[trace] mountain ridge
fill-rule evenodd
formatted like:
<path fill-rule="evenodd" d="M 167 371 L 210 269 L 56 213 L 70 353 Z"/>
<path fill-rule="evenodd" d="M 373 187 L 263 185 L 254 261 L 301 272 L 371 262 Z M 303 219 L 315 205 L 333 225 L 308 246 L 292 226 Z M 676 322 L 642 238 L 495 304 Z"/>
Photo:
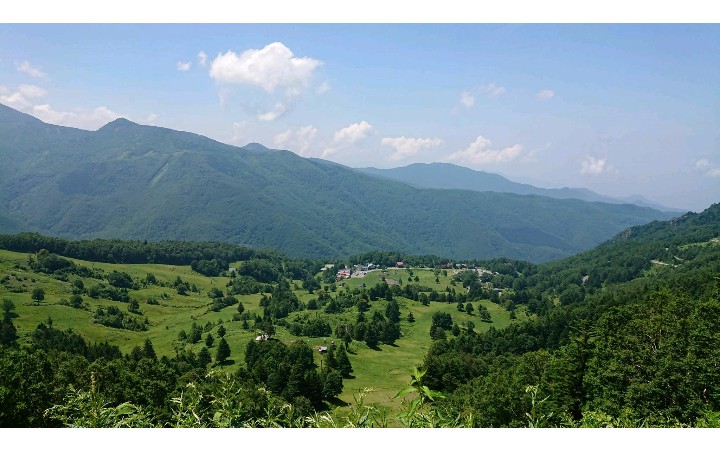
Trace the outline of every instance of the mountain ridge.
<path fill-rule="evenodd" d="M 508 194 L 471 192 L 466 190 L 421 189 L 370 175 L 321 159 L 305 159 L 291 152 L 257 146 L 239 147 L 224 144 L 198 134 L 116 120 L 94 132 L 21 120 L 23 114 L 16 112 L 19 121 L 0 123 L 0 158 L 11 163 L 0 170 L 0 211 L 15 223 L 12 230 L 25 226 L 40 233 L 75 239 L 104 238 L 161 240 L 165 239 L 219 241 L 275 248 L 291 256 L 313 258 L 351 255 L 377 249 L 392 249 L 414 254 L 430 254 L 460 258 L 489 258 L 502 256 L 540 262 L 567 256 L 593 246 L 632 225 L 670 218 L 669 214 L 646 208 Z"/>
<path fill-rule="evenodd" d="M 371 167 L 355 168 L 359 171 L 407 183 L 422 188 L 457 189 L 511 193 L 526 195 L 537 195 L 560 199 L 572 198 L 592 202 L 602 202 L 616 204 L 633 204 L 668 212 L 683 213 L 684 210 L 666 207 L 638 195 L 619 198 L 602 195 L 586 188 L 573 188 L 569 187 L 555 188 L 541 188 L 529 184 L 514 182 L 501 175 L 472 169 L 445 162 L 436 162 L 432 163 L 416 163 L 401 167 L 386 169 L 382 169 Z"/>

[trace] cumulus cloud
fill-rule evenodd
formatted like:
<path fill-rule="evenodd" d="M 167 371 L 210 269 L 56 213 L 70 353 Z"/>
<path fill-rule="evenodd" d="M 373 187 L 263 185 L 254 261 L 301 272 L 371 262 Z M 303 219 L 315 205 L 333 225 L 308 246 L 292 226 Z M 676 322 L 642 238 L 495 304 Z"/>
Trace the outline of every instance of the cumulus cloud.
<path fill-rule="evenodd" d="M 314 72 L 323 62 L 309 57 L 295 57 L 292 51 L 281 42 L 274 42 L 261 49 L 250 49 L 243 52 L 239 55 L 232 51 L 220 54 L 212 61 L 210 69 L 210 77 L 220 83 L 249 85 L 258 87 L 270 93 L 278 89 L 284 89 L 288 95 L 296 95 L 306 88 Z"/>
<path fill-rule="evenodd" d="M 611 171 L 611 167 L 607 163 L 607 158 L 597 158 L 590 156 L 586 156 L 585 160 L 581 164 L 580 173 L 586 175 L 596 175 Z"/>
<path fill-rule="evenodd" d="M 16 69 L 19 71 L 27 74 L 34 78 L 38 78 L 43 79 L 47 77 L 45 73 L 34 67 L 29 61 L 26 60 L 15 64 Z"/>
<path fill-rule="evenodd" d="M 367 137 L 373 126 L 364 120 L 358 123 L 353 123 L 335 132 L 331 146 L 325 149 L 322 154 L 322 157 L 325 157 L 336 152 L 341 149 L 346 148 L 355 143 Z"/>
<path fill-rule="evenodd" d="M 522 146 L 518 144 L 501 149 L 492 149 L 492 142 L 483 136 L 478 136 L 474 142 L 469 145 L 466 149 L 447 155 L 446 160 L 452 162 L 460 162 L 472 165 L 494 164 L 508 162 L 515 160 L 522 152 Z"/>
<path fill-rule="evenodd" d="M 364 120 L 358 123 L 353 123 L 335 132 L 333 140 L 333 144 L 346 146 L 354 143 L 366 137 L 372 127 L 368 122 Z"/>
<path fill-rule="evenodd" d="M 500 86 L 493 82 L 479 88 L 479 94 L 486 94 L 492 97 L 496 97 L 501 95 L 506 92 L 506 88 Z"/>
<path fill-rule="evenodd" d="M 277 146 L 292 150 L 303 156 L 307 156 L 312 143 L 318 132 L 318 131 L 313 125 L 306 125 L 308 126 L 301 127 L 294 131 L 290 129 L 282 133 L 277 134 L 274 138 L 274 144 Z"/>
<path fill-rule="evenodd" d="M 46 89 L 33 85 L 20 85 L 13 93 L 6 89 L 9 94 L 0 94 L 0 103 L 32 115 L 47 123 L 90 130 L 96 129 L 111 121 L 123 116 L 103 106 L 92 109 L 80 109 L 70 112 L 56 110 L 46 103 L 42 104 L 37 103 L 47 94 Z"/>
<path fill-rule="evenodd" d="M 0 95 L 0 102 L 15 109 L 25 111 L 34 105 L 34 99 L 45 96 L 46 92 L 43 88 L 33 85 L 20 85 L 16 91 L 6 95 Z M 11 91 L 6 88 L 3 92 L 7 92 Z"/>
<path fill-rule="evenodd" d="M 198 63 L 202 66 L 206 66 L 208 57 L 206 53 L 204 51 L 200 51 L 197 55 Z"/>
<path fill-rule="evenodd" d="M 322 94 L 330 90 L 331 88 L 329 82 L 325 81 L 320 85 L 319 85 L 315 92 L 318 94 Z"/>
<path fill-rule="evenodd" d="M 548 100 L 554 97 L 555 96 L 555 92 L 551 90 L 547 89 L 541 91 L 536 94 L 536 98 L 540 100 Z"/>
<path fill-rule="evenodd" d="M 185 72 L 189 71 L 191 69 L 192 63 L 191 61 L 185 62 L 178 61 L 176 66 L 178 71 Z"/>
<path fill-rule="evenodd" d="M 473 106 L 475 102 L 475 98 L 473 94 L 469 92 L 466 91 L 461 93 L 461 97 L 460 101 L 462 105 L 463 105 L 467 108 L 469 108 Z"/>
<path fill-rule="evenodd" d="M 715 165 L 708 160 L 703 158 L 696 161 L 695 164 L 695 168 L 702 172 L 706 176 L 716 177 L 720 176 L 720 165 Z"/>
<path fill-rule="evenodd" d="M 258 120 L 267 122 L 269 121 L 273 121 L 284 114 L 287 110 L 286 105 L 281 102 L 277 102 L 272 110 L 258 115 Z"/>
<path fill-rule="evenodd" d="M 423 148 L 430 148 L 438 146 L 442 143 L 442 140 L 438 138 L 414 138 L 401 136 L 403 137 L 386 137 L 381 140 L 381 144 L 385 146 L 389 146 L 395 149 L 395 152 L 388 158 L 392 161 L 398 161 L 406 159 L 416 154 Z"/>
<path fill-rule="evenodd" d="M 98 107 L 90 110 L 80 110 L 73 112 L 67 112 L 54 110 L 51 106 L 47 104 L 35 105 L 30 113 L 45 122 L 53 124 L 91 130 L 96 129 L 114 120 L 123 116 L 103 106 Z"/>

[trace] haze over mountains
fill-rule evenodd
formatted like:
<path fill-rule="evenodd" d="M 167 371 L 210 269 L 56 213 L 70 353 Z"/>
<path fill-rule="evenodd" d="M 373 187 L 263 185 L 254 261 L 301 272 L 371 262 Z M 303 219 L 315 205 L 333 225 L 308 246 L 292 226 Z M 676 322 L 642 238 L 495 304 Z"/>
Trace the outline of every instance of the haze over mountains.
<path fill-rule="evenodd" d="M 419 188 L 460 189 L 482 191 L 513 193 L 523 195 L 537 195 L 560 199 L 567 199 L 571 198 L 593 202 L 601 202 L 619 204 L 634 204 L 664 211 L 686 212 L 682 210 L 666 207 L 638 195 L 622 198 L 615 198 L 599 194 L 588 189 L 582 188 L 541 188 L 526 184 L 514 182 L 500 175 L 471 169 L 448 163 L 416 163 L 403 167 L 387 169 L 369 168 L 358 168 L 363 172 L 403 182 Z"/>
<path fill-rule="evenodd" d="M 93 132 L 48 124 L 0 104 L 0 228 L 2 232 L 32 231 L 71 238 L 94 238 L 211 240 L 276 248 L 292 256 L 313 258 L 342 256 L 380 249 L 416 254 L 433 254 L 455 258 L 488 258 L 501 256 L 540 262 L 567 256 L 590 248 L 630 226 L 672 217 L 671 213 L 625 204 L 593 203 L 576 199 L 558 199 L 544 196 L 413 187 L 405 183 L 381 178 L 324 160 L 302 158 L 288 151 L 271 150 L 257 144 L 237 148 L 191 133 L 136 124 L 120 118 Z"/>

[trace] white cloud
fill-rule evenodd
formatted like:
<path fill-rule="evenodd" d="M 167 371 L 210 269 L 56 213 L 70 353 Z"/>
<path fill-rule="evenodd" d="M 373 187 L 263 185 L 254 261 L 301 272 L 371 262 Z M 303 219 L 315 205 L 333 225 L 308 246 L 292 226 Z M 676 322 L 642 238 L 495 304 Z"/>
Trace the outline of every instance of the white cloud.
<path fill-rule="evenodd" d="M 146 117 L 145 122 L 145 123 L 150 125 L 154 125 L 156 120 L 157 120 L 158 116 L 156 113 L 151 113 Z"/>
<path fill-rule="evenodd" d="M 461 93 L 461 98 L 460 102 L 467 108 L 469 108 L 473 106 L 475 102 L 475 98 L 474 95 L 469 92 L 466 91 Z"/>
<path fill-rule="evenodd" d="M 15 62 L 15 66 L 18 71 L 25 73 L 35 78 L 39 78 L 43 79 L 47 77 L 45 73 L 34 67 L 33 67 L 29 61 L 26 60 L 19 63 Z"/>
<path fill-rule="evenodd" d="M 335 132 L 331 146 L 325 149 L 322 154 L 322 157 L 325 157 L 351 145 L 367 137 L 373 126 L 364 120 L 358 123 L 353 123 Z"/>
<path fill-rule="evenodd" d="M 581 164 L 581 168 L 580 173 L 586 175 L 597 175 L 603 173 L 608 172 L 612 169 L 607 163 L 607 158 L 597 158 L 590 156 L 586 156 L 585 160 Z"/>
<path fill-rule="evenodd" d="M 4 95 L 0 96 L 0 102 L 15 109 L 25 111 L 33 106 L 33 99 L 42 97 L 46 95 L 46 91 L 40 87 L 32 85 L 20 85 L 16 91 L 8 95 Z M 4 92 L 8 92 L 9 90 L 5 88 Z"/>
<path fill-rule="evenodd" d="M 304 152 L 309 148 L 312 141 L 317 134 L 318 130 L 311 125 L 303 127 L 299 128 L 297 132 L 296 131 L 296 136 L 300 143 L 299 151 Z"/>
<path fill-rule="evenodd" d="M 29 98 L 33 98 L 42 97 L 46 95 L 46 90 L 40 87 L 32 85 L 20 85 L 19 92 L 24 96 Z"/>
<path fill-rule="evenodd" d="M 90 130 L 96 129 L 114 120 L 123 116 L 111 110 L 104 106 L 101 106 L 91 110 L 81 110 L 74 112 L 69 112 L 57 111 L 47 104 L 35 105 L 29 113 L 45 122 L 53 124 Z"/>
<path fill-rule="evenodd" d="M 3 94 L 9 91 L 7 87 L 0 85 L 0 94 Z"/>
<path fill-rule="evenodd" d="M 439 146 L 443 142 L 438 138 L 414 138 L 401 136 L 403 137 L 393 137 L 395 138 L 386 137 L 381 140 L 381 145 L 393 147 L 396 151 L 388 158 L 392 161 L 397 161 L 406 159 L 418 153 L 421 149 Z"/>
<path fill-rule="evenodd" d="M 347 146 L 365 138 L 373 127 L 368 122 L 363 120 L 359 123 L 354 123 L 335 132 L 333 140 L 333 144 L 338 145 Z"/>
<path fill-rule="evenodd" d="M 555 96 L 555 92 L 551 90 L 547 89 L 541 91 L 536 94 L 536 98 L 542 100 L 548 100 L 554 97 Z"/>
<path fill-rule="evenodd" d="M 298 128 L 295 132 L 291 129 L 279 134 L 274 137 L 274 143 L 276 146 L 286 148 L 306 157 L 314 139 L 317 135 L 318 131 L 315 127 L 311 125 Z"/>
<path fill-rule="evenodd" d="M 494 98 L 506 93 L 506 88 L 500 86 L 493 82 L 470 91 L 463 91 L 460 96 L 460 104 L 468 109 L 474 106 L 476 100 L 476 96 L 482 95 Z M 457 113 L 457 109 L 453 109 L 453 113 Z"/>
<path fill-rule="evenodd" d="M 491 149 L 492 144 L 491 141 L 482 136 L 478 136 L 474 142 L 465 149 L 446 156 L 446 160 L 452 162 L 460 162 L 473 165 L 492 164 L 514 161 L 522 152 L 522 146 L 518 144 L 501 149 Z"/>
<path fill-rule="evenodd" d="M 549 149 L 552 147 L 552 143 L 550 141 L 544 145 L 540 147 L 531 150 L 525 153 L 520 161 L 522 163 L 532 163 L 537 162 L 538 159 L 535 157 L 537 154 Z"/>
<path fill-rule="evenodd" d="M 182 72 L 186 72 L 190 70 L 192 65 L 192 61 L 184 62 L 178 61 L 177 64 L 177 70 Z"/>
<path fill-rule="evenodd" d="M 235 144 L 239 144 L 242 139 L 243 139 L 245 134 L 244 130 L 247 125 L 247 121 L 242 121 L 238 122 L 234 122 L 232 126 L 233 126 L 233 134 L 228 143 Z"/>
<path fill-rule="evenodd" d="M 317 87 L 316 92 L 318 94 L 322 94 L 330 90 L 331 88 L 329 82 L 325 81 L 322 84 Z"/>
<path fill-rule="evenodd" d="M 268 92 L 273 93 L 277 88 L 284 89 L 288 95 L 296 95 L 306 88 L 316 68 L 320 66 L 323 62 L 307 57 L 298 58 L 293 56 L 293 52 L 281 42 L 274 42 L 261 49 L 250 49 L 243 52 L 239 55 L 231 51 L 219 55 L 212 61 L 209 76 L 218 82 L 232 84 L 244 84 L 259 87 Z"/>
<path fill-rule="evenodd" d="M 94 130 L 113 120 L 123 116 L 103 106 L 92 109 L 79 109 L 72 112 L 54 110 L 49 104 L 37 104 L 38 100 L 47 94 L 46 89 L 33 85 L 20 85 L 15 92 L 8 95 L 0 95 L 0 102 L 16 109 L 32 115 L 47 123 L 90 130 Z"/>
<path fill-rule="evenodd" d="M 200 51 L 197 55 L 198 63 L 202 66 L 206 66 L 208 57 L 206 53 L 204 51 Z"/>
<path fill-rule="evenodd" d="M 707 176 L 716 177 L 720 176 L 720 165 L 715 165 L 711 163 L 708 159 L 700 159 L 695 162 L 695 168 L 699 170 Z"/>
<path fill-rule="evenodd" d="M 496 97 L 501 95 L 506 92 L 506 88 L 499 86 L 494 82 L 487 85 L 480 87 L 479 92 L 481 94 L 486 94 L 492 97 Z"/>
<path fill-rule="evenodd" d="M 288 129 L 287 131 L 280 133 L 275 136 L 273 141 L 275 145 L 276 146 L 281 147 L 285 147 L 292 136 L 292 129 Z"/>
<path fill-rule="evenodd" d="M 277 102 L 272 110 L 258 115 L 258 120 L 263 121 L 272 121 L 283 115 L 287 110 L 286 105 L 280 102 Z"/>

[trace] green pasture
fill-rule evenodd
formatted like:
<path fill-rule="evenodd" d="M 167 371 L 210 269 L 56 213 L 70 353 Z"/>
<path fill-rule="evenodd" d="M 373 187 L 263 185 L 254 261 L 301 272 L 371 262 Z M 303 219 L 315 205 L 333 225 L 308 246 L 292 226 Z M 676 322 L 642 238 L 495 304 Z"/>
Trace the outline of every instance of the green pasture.
<path fill-rule="evenodd" d="M 229 279 L 224 277 L 206 277 L 195 272 L 188 266 L 149 264 L 111 264 L 72 260 L 77 264 L 110 272 L 114 270 L 125 272 L 140 282 L 151 272 L 161 284 L 130 291 L 129 295 L 140 302 L 141 317 L 150 321 L 149 330 L 137 332 L 107 327 L 93 322 L 93 314 L 97 307 L 114 305 L 127 312 L 127 303 L 92 298 L 83 294 L 84 310 L 59 304 L 61 299 L 71 298 L 73 275 L 67 283 L 33 271 L 27 266 L 29 254 L 0 250 L 0 275 L 3 279 L 0 289 L 0 298 L 9 298 L 15 303 L 18 316 L 14 321 L 23 343 L 29 342 L 29 336 L 39 323 L 51 318 L 55 327 L 62 329 L 72 328 L 90 342 L 107 341 L 118 346 L 125 354 L 150 339 L 159 355 L 173 355 L 176 347 L 189 348 L 196 352 L 205 346 L 205 332 L 201 341 L 190 345 L 176 341 L 181 330 L 189 333 L 193 322 L 208 329 L 216 339 L 209 352 L 214 357 L 219 337 L 216 331 L 221 323 L 226 331 L 225 337 L 231 349 L 231 359 L 225 367 L 231 371 L 244 362 L 245 346 L 258 334 L 249 320 L 249 329 L 242 329 L 242 322 L 232 320 L 237 311 L 236 305 L 214 312 L 210 310 L 211 300 L 206 293 L 214 286 L 224 292 Z M 431 343 L 429 333 L 433 312 L 450 312 L 454 322 L 463 327 L 466 321 L 473 321 L 477 332 L 506 327 L 511 321 L 509 313 L 500 306 L 489 301 L 472 302 L 475 309 L 473 315 L 458 311 L 455 303 L 433 302 L 428 306 L 399 296 L 402 336 L 394 346 L 380 345 L 379 350 L 372 350 L 363 343 L 353 341 L 349 348 L 349 356 L 354 369 L 353 378 L 345 380 L 345 388 L 339 399 L 351 405 L 354 395 L 365 389 L 374 389 L 366 397 L 366 403 L 375 403 L 393 410 L 398 408 L 402 402 L 391 398 L 408 384 L 411 367 L 420 365 Z M 372 270 L 365 277 L 346 280 L 340 282 L 352 290 L 364 284 L 369 288 L 385 279 L 388 283 L 419 284 L 439 291 L 451 286 L 452 270 L 436 275 L 432 269 L 413 269 L 413 280 L 407 269 Z M 312 346 L 322 345 L 329 346 L 333 340 L 339 345 L 341 341 L 331 336 L 326 338 L 296 337 L 283 327 L 278 326 L 275 338 L 288 343 L 300 339 Z M 290 314 L 288 321 L 308 313 L 326 317 L 333 327 L 346 322 L 354 323 L 357 315 L 355 310 L 339 314 L 327 314 L 321 309 Z M 260 294 L 237 296 L 247 312 L 263 314 L 259 304 Z M 181 296 L 170 285 L 178 277 L 196 287 L 198 291 Z M 480 303 L 488 309 L 493 323 L 481 322 L 477 313 Z M 46 298 L 38 304 L 31 299 L 32 289 L 42 286 Z M 387 300 L 372 301 L 368 318 L 375 309 L 384 314 Z M 299 289 L 294 292 L 305 303 L 318 295 Z M 101 282 L 91 278 L 82 278 L 86 288 Z M 525 318 L 525 312 L 519 309 L 516 314 L 519 321 Z M 408 312 L 416 318 L 414 324 L 407 321 Z M 146 303 L 151 297 L 158 301 L 157 306 Z M 319 365 L 324 356 L 316 352 L 316 360 Z M 458 284 L 455 288 L 458 293 L 465 290 Z M 302 287 L 302 282 L 294 281 L 298 288 Z"/>

